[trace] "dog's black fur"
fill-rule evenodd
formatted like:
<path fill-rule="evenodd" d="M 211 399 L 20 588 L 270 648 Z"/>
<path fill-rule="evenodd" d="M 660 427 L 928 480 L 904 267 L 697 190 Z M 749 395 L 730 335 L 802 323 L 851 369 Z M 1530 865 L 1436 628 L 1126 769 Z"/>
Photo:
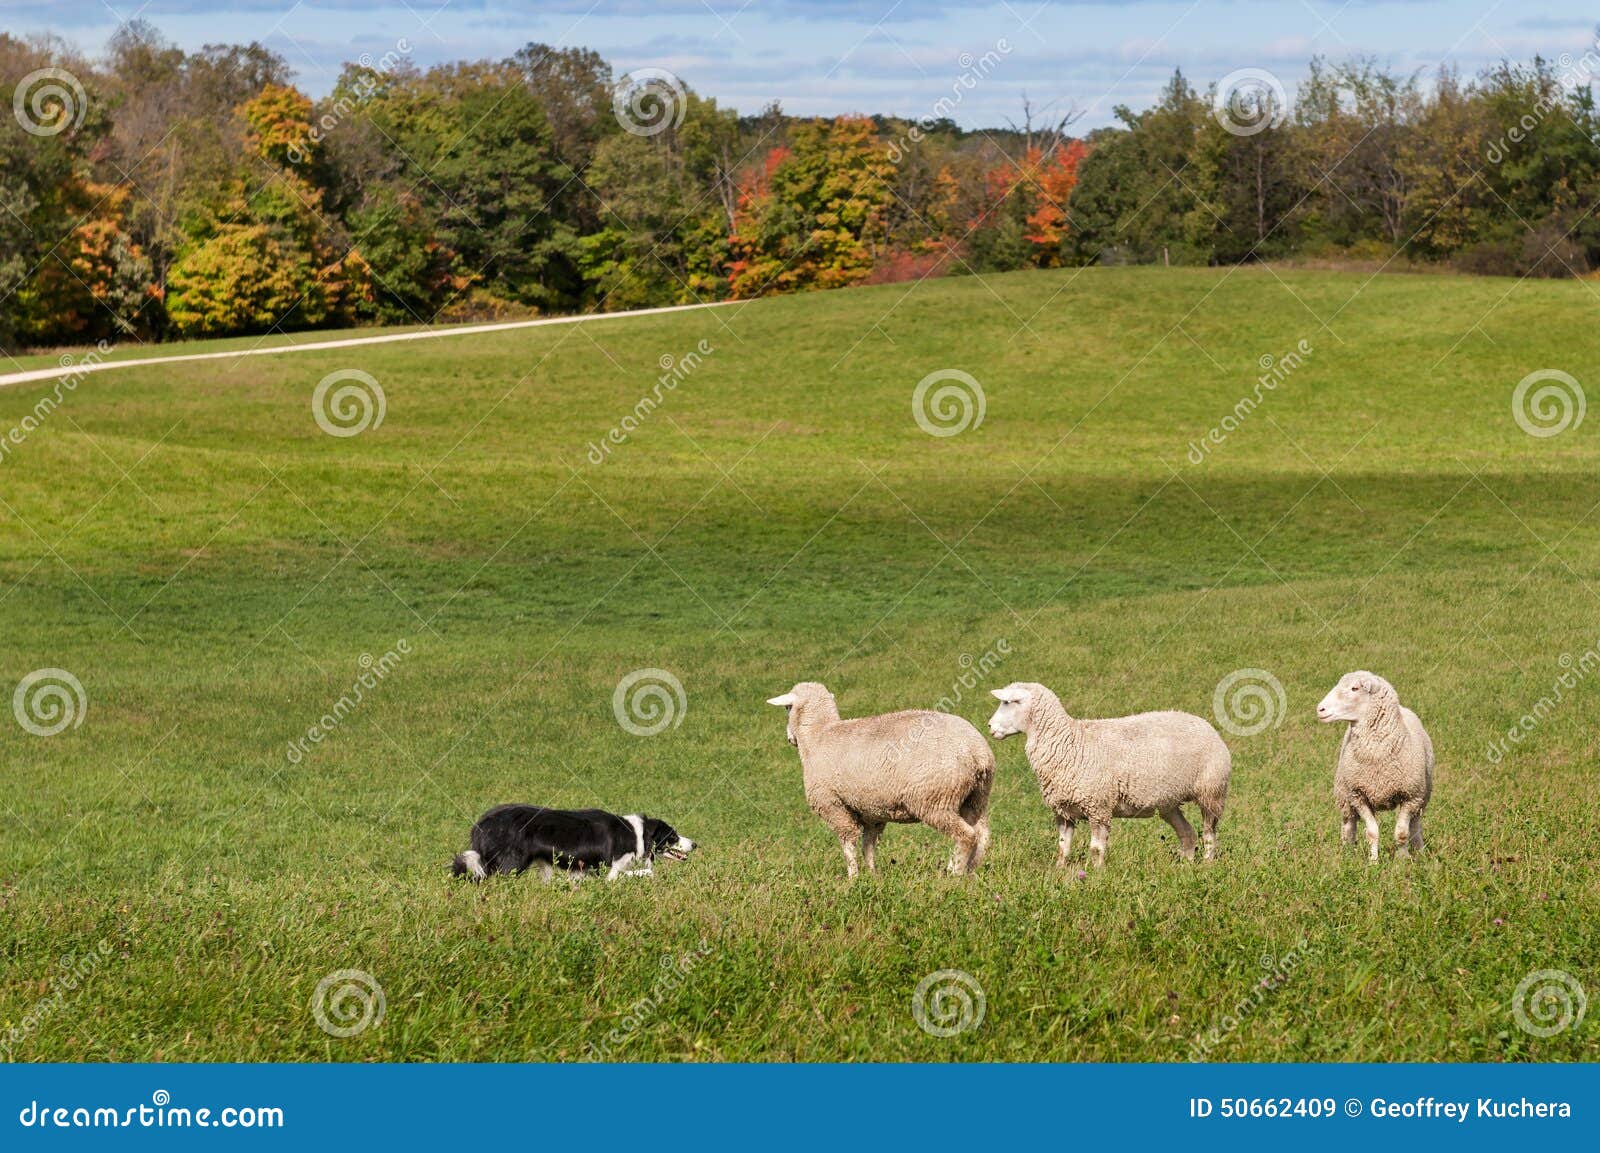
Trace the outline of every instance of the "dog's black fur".
<path fill-rule="evenodd" d="M 494 807 L 478 819 L 471 831 L 471 853 L 457 854 L 452 866 L 452 874 L 473 876 L 521 873 L 535 864 L 579 873 L 609 867 L 627 858 L 633 868 L 648 868 L 658 854 L 680 860 L 695 846 L 664 821 L 642 815 L 644 853 L 639 857 L 639 834 L 628 818 L 599 810 L 565 811 L 519 803 Z"/>

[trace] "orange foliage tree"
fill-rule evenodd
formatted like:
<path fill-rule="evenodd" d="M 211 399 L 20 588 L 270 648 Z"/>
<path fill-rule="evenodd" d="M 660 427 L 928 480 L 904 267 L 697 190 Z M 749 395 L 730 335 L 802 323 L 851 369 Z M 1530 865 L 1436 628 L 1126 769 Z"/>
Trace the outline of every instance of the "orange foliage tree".
<path fill-rule="evenodd" d="M 742 185 L 730 243 L 730 293 L 737 298 L 801 289 L 840 287 L 866 279 L 886 239 L 885 216 L 890 197 L 893 166 L 871 120 L 842 116 L 831 122 L 807 122 L 795 131 L 790 148 L 771 149 L 760 168 Z"/>
<path fill-rule="evenodd" d="M 1007 161 L 993 167 L 985 174 L 986 205 L 973 225 L 974 232 L 987 231 L 989 245 L 1032 267 L 1054 267 L 1063 263 L 1065 243 L 1071 231 L 1069 204 L 1087 148 L 1080 140 L 1064 141 L 1047 152 L 1036 146 L 1029 147 L 1020 161 Z"/>

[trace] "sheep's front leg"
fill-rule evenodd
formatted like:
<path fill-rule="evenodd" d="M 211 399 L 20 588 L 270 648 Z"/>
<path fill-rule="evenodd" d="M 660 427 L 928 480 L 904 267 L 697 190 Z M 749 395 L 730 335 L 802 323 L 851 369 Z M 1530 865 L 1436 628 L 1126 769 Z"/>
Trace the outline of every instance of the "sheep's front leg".
<path fill-rule="evenodd" d="M 883 823 L 868 823 L 863 826 L 862 844 L 864 863 L 868 872 L 876 872 L 875 851 L 877 842 L 885 827 Z"/>
<path fill-rule="evenodd" d="M 825 810 L 820 814 L 837 837 L 846 861 L 848 878 L 855 878 L 859 872 L 856 855 L 856 841 L 862 837 L 862 826 L 853 813 L 842 807 Z"/>
<path fill-rule="evenodd" d="M 1108 845 L 1109 835 L 1111 825 L 1109 819 L 1092 819 L 1090 823 L 1091 838 L 1090 845 L 1090 858 L 1093 865 L 1097 868 L 1103 867 Z"/>
<path fill-rule="evenodd" d="M 1070 858 L 1075 827 L 1075 820 L 1065 817 L 1057 817 L 1058 837 L 1058 853 L 1055 863 L 1056 867 L 1066 867 Z"/>
<path fill-rule="evenodd" d="M 1160 812 L 1161 817 L 1171 826 L 1179 838 L 1181 855 L 1184 860 L 1193 861 L 1197 843 L 1195 831 L 1186 819 L 1179 806 Z"/>
<path fill-rule="evenodd" d="M 1357 800 L 1356 805 L 1357 812 L 1365 824 L 1365 828 L 1369 860 L 1376 862 L 1379 858 L 1379 847 L 1381 834 L 1378 819 L 1370 807 L 1362 800 Z"/>
<path fill-rule="evenodd" d="M 859 873 L 856 854 L 856 836 L 852 834 L 841 834 L 839 838 L 842 851 L 846 861 L 847 871 L 847 877 L 853 879 L 857 877 Z"/>

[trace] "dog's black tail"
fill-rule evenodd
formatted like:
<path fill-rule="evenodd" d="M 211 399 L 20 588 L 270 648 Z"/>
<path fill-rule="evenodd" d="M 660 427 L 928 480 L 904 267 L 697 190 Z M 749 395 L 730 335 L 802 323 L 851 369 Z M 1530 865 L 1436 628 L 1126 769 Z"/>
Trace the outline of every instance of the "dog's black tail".
<path fill-rule="evenodd" d="M 468 850 L 456 855 L 452 864 L 452 876 L 468 876 L 475 881 L 484 879 L 487 875 L 479 853 L 473 850 Z"/>

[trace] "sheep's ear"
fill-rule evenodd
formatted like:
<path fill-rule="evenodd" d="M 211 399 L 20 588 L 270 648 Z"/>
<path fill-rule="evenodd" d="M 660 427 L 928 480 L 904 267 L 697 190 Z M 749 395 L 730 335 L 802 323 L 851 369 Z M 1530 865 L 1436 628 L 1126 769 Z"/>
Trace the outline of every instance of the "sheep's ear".
<path fill-rule="evenodd" d="M 991 691 L 992 695 L 1003 703 L 1012 704 L 1022 704 L 1027 698 L 1027 693 L 1011 685 L 1005 688 Z"/>
<path fill-rule="evenodd" d="M 767 703 L 774 706 L 783 707 L 789 707 L 793 705 L 795 701 L 795 694 L 791 692 L 780 696 L 768 699 Z"/>

